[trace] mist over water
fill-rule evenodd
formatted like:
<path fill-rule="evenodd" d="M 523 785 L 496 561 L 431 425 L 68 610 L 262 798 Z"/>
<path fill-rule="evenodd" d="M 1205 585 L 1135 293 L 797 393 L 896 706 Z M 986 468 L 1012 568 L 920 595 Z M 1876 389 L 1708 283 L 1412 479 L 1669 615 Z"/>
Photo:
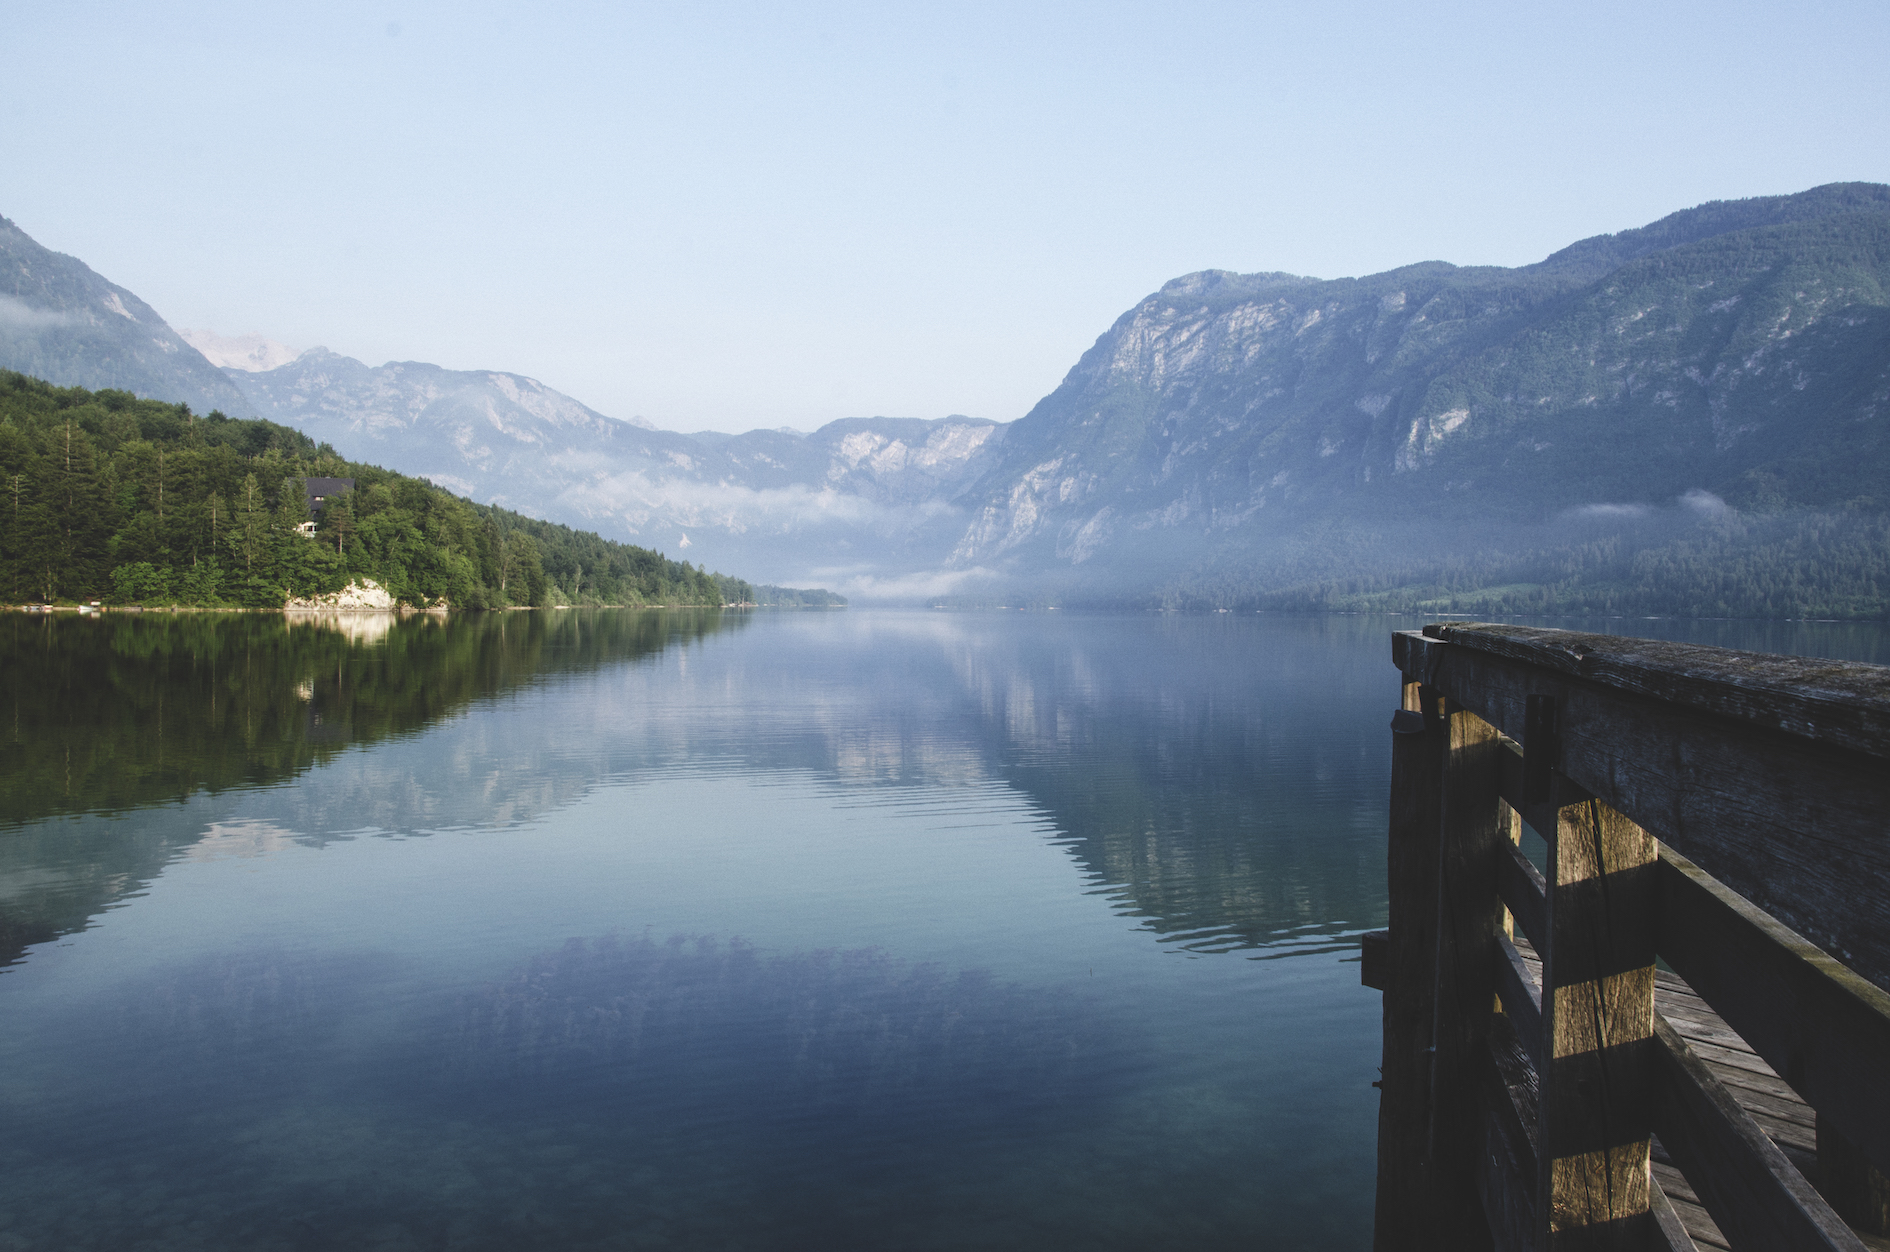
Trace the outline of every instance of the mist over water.
<path fill-rule="evenodd" d="M 0 908 L 10 942 L 0 976 L 0 1248 L 1032 1247 L 1366 1247 L 1369 1238 L 1379 1003 L 1357 984 L 1356 935 L 1382 923 L 1387 718 L 1399 695 L 1387 635 L 1415 618 L 888 613 L 681 614 L 599 611 L 400 620 L 381 632 L 253 617 L 6 623 L 0 663 L 20 675 L 7 723 Z M 1613 621 L 1579 626 L 1882 660 L 1879 627 Z"/>

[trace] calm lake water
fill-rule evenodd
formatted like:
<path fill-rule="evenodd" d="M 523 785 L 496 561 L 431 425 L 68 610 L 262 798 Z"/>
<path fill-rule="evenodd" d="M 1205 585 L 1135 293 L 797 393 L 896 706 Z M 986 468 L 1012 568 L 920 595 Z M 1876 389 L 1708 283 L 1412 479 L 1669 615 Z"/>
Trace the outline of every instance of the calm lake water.
<path fill-rule="evenodd" d="M 849 612 L 751 615 L 610 611 L 300 622 L 253 616 L 0 620 L 0 735 L 0 1249 L 1018 1248 L 1364 1249 L 1370 1241 L 1379 996 L 1357 986 L 1356 936 L 1382 924 L 1389 715 L 1399 695 L 1387 634 L 1413 618 Z M 1579 626 L 1885 662 L 1879 627 L 1613 621 Z"/>

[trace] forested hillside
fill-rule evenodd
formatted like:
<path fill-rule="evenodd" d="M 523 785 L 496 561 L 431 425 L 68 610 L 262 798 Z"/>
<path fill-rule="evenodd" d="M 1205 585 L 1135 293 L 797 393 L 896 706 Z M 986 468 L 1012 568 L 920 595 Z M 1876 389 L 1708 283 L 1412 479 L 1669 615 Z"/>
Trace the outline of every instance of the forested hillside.
<path fill-rule="evenodd" d="M 0 599 L 10 603 L 92 601 L 278 608 L 288 599 L 336 591 L 355 579 L 374 579 L 405 605 L 480 608 L 543 604 L 720 605 L 724 602 L 718 576 L 655 552 L 465 500 L 421 480 L 347 461 L 297 431 L 266 421 L 194 415 L 187 406 L 139 399 L 124 391 L 60 388 L 12 371 L 0 371 Z M 302 482 L 305 476 L 354 478 L 356 488 L 327 502 L 309 536 L 298 530 L 309 519 Z"/>

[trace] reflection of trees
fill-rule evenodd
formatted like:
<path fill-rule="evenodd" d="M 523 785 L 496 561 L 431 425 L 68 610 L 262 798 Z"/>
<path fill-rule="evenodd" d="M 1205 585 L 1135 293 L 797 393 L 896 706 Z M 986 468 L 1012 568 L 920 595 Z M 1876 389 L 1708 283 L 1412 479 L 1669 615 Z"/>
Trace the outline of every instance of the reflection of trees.
<path fill-rule="evenodd" d="M 140 887 L 178 848 L 203 836 L 200 824 L 167 820 L 168 807 L 194 795 L 277 785 L 348 749 L 417 732 L 470 705 L 545 678 L 631 660 L 747 621 L 717 610 L 507 613 L 390 619 L 387 631 L 360 643 L 328 622 L 273 615 L 161 614 L 89 618 L 0 615 L 0 670 L 9 676 L 0 709 L 0 863 L 13 886 L 0 900 L 0 962 L 80 925 L 102 906 Z M 139 820 L 87 825 L 87 837 L 53 819 L 65 814 L 135 811 Z"/>
<path fill-rule="evenodd" d="M 424 614 L 397 620 L 369 646 L 359 645 L 331 621 L 267 615 L 170 614 L 104 618 L 0 617 L 0 664 L 9 675 L 3 729 L 7 766 L 0 778 L 0 823 L 19 823 L 67 812 L 129 809 L 231 787 L 273 785 L 346 748 L 418 730 L 482 697 L 495 696 L 536 678 L 649 654 L 674 639 L 696 638 L 740 619 L 715 612 L 485 614 L 441 620 Z"/>

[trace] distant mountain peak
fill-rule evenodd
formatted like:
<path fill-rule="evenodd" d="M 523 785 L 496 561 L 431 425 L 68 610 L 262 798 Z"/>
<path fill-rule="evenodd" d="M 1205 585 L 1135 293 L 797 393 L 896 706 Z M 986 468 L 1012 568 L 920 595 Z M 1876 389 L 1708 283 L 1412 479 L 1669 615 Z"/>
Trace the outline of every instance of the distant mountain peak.
<path fill-rule="evenodd" d="M 257 333 L 223 336 L 210 329 L 179 329 L 179 336 L 197 350 L 214 365 L 251 372 L 267 371 L 292 362 L 302 354 L 297 350 Z"/>

